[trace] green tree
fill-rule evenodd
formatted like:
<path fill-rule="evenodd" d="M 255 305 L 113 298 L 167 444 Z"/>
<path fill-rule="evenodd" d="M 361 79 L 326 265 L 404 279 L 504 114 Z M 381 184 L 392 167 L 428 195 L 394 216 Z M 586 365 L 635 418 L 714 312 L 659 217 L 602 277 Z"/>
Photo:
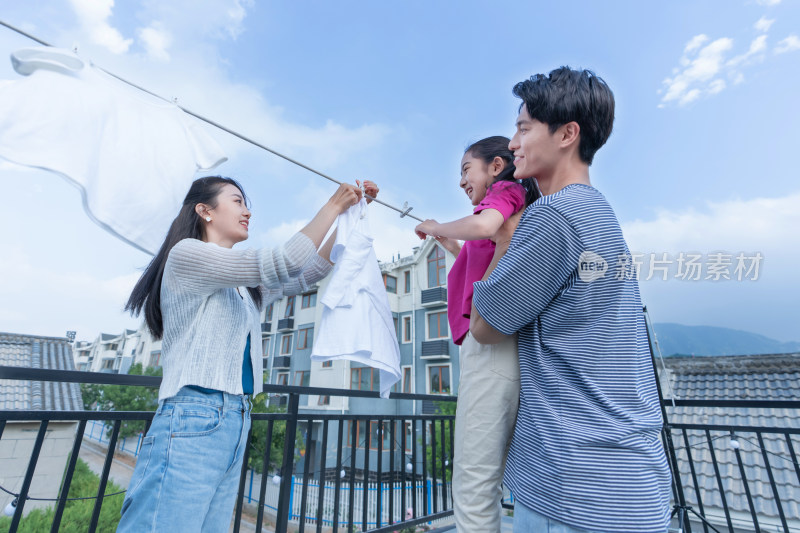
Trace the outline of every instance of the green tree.
<path fill-rule="evenodd" d="M 451 431 L 449 421 L 445 421 L 444 435 L 445 441 L 445 458 L 442 457 L 442 449 L 441 440 L 442 436 L 440 422 L 435 423 L 436 439 L 436 447 L 435 454 L 431 444 L 430 434 L 427 438 L 426 455 L 427 464 L 432 465 L 432 461 L 435 456 L 437 476 L 442 477 L 443 468 L 446 474 L 445 481 L 451 481 L 453 464 L 453 451 L 451 448 Z M 455 415 L 457 402 L 438 401 L 434 403 L 439 413 L 446 416 L 451 416 Z M 429 472 L 433 472 L 432 468 L 429 466 Z M 448 465 L 443 465 L 446 460 Z"/>
<path fill-rule="evenodd" d="M 263 465 L 269 421 L 253 421 L 250 442 L 248 465 L 257 472 L 263 472 Z M 286 431 L 286 421 L 274 421 L 268 471 L 278 470 L 282 464 Z M 286 406 L 269 406 L 267 393 L 260 393 L 253 398 L 253 404 L 252 413 L 286 413 Z M 295 462 L 300 456 L 298 452 L 304 448 L 304 443 L 301 433 L 297 430 L 295 438 Z"/>
<path fill-rule="evenodd" d="M 94 499 L 69 501 L 66 503 L 59 530 L 60 533 L 84 533 L 91 519 L 95 503 Z M 92 497 L 96 495 L 99 485 L 99 477 L 92 472 L 86 463 L 78 459 L 68 495 L 69 498 Z M 124 493 L 105 497 L 102 505 L 97 530 L 99 532 L 114 532 L 120 519 L 120 514 Z M 46 533 L 50 531 L 55 513 L 54 506 L 44 509 L 35 509 L 22 519 L 18 531 L 20 533 Z M 105 495 L 121 492 L 121 488 L 109 480 L 105 490 Z M 10 529 L 11 517 L 0 517 L 0 531 L 6 531 Z"/>
<path fill-rule="evenodd" d="M 120 385 L 106 385 L 102 387 L 97 403 L 102 410 L 115 411 L 154 411 L 158 404 L 158 389 L 151 387 Z M 144 430 L 145 422 L 128 420 L 122 421 L 119 438 L 137 435 Z M 144 368 L 138 363 L 130 367 L 129 375 L 162 376 L 162 367 L 150 367 Z M 113 427 L 108 426 L 106 431 L 109 436 Z"/>

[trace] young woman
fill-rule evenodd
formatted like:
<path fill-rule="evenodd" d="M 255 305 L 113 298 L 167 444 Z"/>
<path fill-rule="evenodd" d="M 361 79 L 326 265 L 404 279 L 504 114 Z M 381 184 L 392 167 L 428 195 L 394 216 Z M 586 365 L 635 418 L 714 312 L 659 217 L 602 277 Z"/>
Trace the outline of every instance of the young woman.
<path fill-rule="evenodd" d="M 285 295 L 300 293 L 330 272 L 329 254 L 336 235 L 319 248 L 337 216 L 359 201 L 363 192 L 355 186 L 343 184 L 305 227 L 277 249 L 232 250 L 233 245 L 247 239 L 251 214 L 243 188 L 234 180 L 221 177 L 205 177 L 194 181 L 160 249 L 133 290 L 125 309 L 138 315 L 142 310 L 152 335 L 163 340 L 162 353 L 163 380 L 159 392 L 159 406 L 144 440 L 123 506 L 118 532 L 148 532 L 191 531 L 215 533 L 229 530 L 250 422 L 250 395 L 261 391 L 262 370 L 259 317 L 261 308 Z M 364 182 L 366 193 L 374 197 L 378 189 L 372 182 Z"/>
<path fill-rule="evenodd" d="M 540 194 L 532 184 L 525 188 L 514 179 L 513 153 L 508 149 L 509 139 L 500 135 L 480 140 L 468 147 L 462 159 L 460 185 L 475 206 L 472 215 L 447 223 L 426 220 L 415 228 L 420 239 L 432 235 L 457 258 L 448 276 L 448 317 L 453 341 L 460 346 L 460 372 L 454 441 L 453 499 L 456 525 L 459 532 L 499 532 L 501 523 L 501 484 L 507 450 L 510 443 L 517 412 L 519 391 L 519 371 L 516 336 L 498 345 L 481 345 L 474 340 L 469 332 L 470 316 L 474 283 L 482 278 L 493 257 L 495 245 L 490 239 L 509 217 L 537 199 Z M 455 239 L 466 240 L 463 248 Z"/>

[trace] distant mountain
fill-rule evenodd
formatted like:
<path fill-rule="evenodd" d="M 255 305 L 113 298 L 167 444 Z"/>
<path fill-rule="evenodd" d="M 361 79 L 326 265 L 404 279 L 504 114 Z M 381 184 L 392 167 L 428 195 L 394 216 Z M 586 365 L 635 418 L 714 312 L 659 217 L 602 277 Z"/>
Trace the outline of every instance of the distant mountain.
<path fill-rule="evenodd" d="M 654 323 L 654 327 L 661 351 L 664 356 L 675 355 L 749 355 L 800 352 L 800 342 L 782 342 L 757 334 L 740 330 L 719 327 L 703 326 L 689 326 L 672 323 Z"/>

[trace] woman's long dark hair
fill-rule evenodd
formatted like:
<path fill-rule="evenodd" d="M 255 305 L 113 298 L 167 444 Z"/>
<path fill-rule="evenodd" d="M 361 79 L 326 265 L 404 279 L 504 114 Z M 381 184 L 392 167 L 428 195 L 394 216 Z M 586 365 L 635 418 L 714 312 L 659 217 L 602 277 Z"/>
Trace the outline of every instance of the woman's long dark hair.
<path fill-rule="evenodd" d="M 487 164 L 492 163 L 496 157 L 500 157 L 505 163 L 505 167 L 496 178 L 494 182 L 501 181 L 509 181 L 520 183 L 520 181 L 515 179 L 513 175 L 515 171 L 514 159 L 513 152 L 508 148 L 510 141 L 507 137 L 501 136 L 492 136 L 476 142 L 467 147 L 464 152 L 472 155 L 472 157 L 483 160 Z M 532 179 L 521 180 L 521 185 L 525 188 L 526 192 L 525 205 L 526 207 L 538 199 L 541 195 L 535 183 Z"/>
<path fill-rule="evenodd" d="M 203 221 L 195 210 L 197 204 L 202 203 L 214 208 L 217 204 L 217 197 L 222 187 L 227 184 L 233 185 L 238 188 L 247 203 L 247 199 L 240 184 L 233 179 L 219 176 L 211 176 L 197 179 L 192 184 L 183 202 L 181 209 L 171 225 L 165 240 L 158 252 L 146 268 L 133 290 L 124 309 L 137 317 L 144 307 L 145 320 L 154 338 L 161 339 L 163 335 L 163 323 L 160 296 L 164 268 L 170 251 L 180 241 L 187 238 L 203 240 Z M 260 310 L 262 299 L 260 290 L 256 287 L 249 287 L 248 291 L 256 305 Z"/>

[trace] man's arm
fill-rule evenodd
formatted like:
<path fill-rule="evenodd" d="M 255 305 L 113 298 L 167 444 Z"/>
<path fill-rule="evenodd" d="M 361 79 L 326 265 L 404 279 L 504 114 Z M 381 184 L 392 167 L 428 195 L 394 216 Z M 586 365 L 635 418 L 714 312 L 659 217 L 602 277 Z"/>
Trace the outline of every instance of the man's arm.
<path fill-rule="evenodd" d="M 505 254 L 507 250 L 514 232 L 518 224 L 524 210 L 522 210 L 511 216 L 500 228 L 494 238 L 496 245 L 494 254 L 492 260 L 481 281 L 487 280 L 497 265 L 499 261 Z M 483 319 L 476 308 L 473 300 L 470 316 L 470 331 L 477 342 L 484 344 L 497 344 L 508 338 L 508 336 L 500 332 Z"/>

